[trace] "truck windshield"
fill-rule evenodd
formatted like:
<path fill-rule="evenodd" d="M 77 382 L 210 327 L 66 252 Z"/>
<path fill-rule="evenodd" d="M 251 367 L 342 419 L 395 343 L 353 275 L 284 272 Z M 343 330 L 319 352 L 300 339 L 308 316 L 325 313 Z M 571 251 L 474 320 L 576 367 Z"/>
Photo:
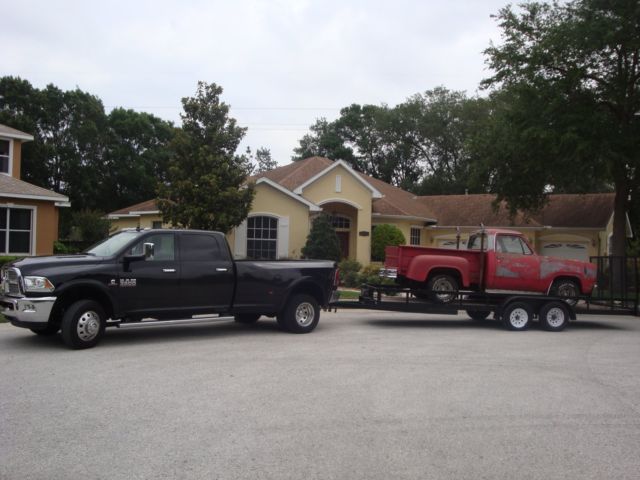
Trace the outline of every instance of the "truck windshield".
<path fill-rule="evenodd" d="M 103 257 L 110 256 L 116 253 L 129 242 L 139 236 L 142 232 L 132 231 L 126 231 L 122 232 L 119 232 L 97 244 L 85 251 L 88 254 Z"/>
<path fill-rule="evenodd" d="M 493 250 L 493 236 L 489 236 L 486 234 L 476 234 L 470 236 L 468 244 L 468 250 L 480 250 L 482 244 L 483 251 Z"/>

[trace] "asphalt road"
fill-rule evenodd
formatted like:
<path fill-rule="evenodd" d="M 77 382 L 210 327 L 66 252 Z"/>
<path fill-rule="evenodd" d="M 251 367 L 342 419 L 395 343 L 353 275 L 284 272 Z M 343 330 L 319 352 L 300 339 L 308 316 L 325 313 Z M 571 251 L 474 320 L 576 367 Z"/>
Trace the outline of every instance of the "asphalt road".
<path fill-rule="evenodd" d="M 0 324 L 0 479 L 9 479 L 319 479 L 640 479 L 640 317 L 582 317 L 561 334 L 541 331 L 509 332 L 491 322 L 479 325 L 463 317 L 430 316 L 354 310 L 323 314 L 317 330 L 309 335 L 282 334 L 268 318 L 251 327 L 229 323 L 134 330 L 109 330 L 99 347 L 82 351 L 67 351 L 59 337 L 41 338 L 7 324 Z"/>

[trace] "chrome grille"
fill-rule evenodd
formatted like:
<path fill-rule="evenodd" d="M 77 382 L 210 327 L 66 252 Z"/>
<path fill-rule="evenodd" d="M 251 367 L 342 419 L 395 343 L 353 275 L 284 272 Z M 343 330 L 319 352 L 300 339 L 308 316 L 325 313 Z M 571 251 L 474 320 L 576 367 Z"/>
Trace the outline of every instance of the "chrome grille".
<path fill-rule="evenodd" d="M 2 289 L 5 294 L 12 295 L 21 295 L 21 278 L 20 271 L 16 268 L 5 268 L 2 272 Z"/>

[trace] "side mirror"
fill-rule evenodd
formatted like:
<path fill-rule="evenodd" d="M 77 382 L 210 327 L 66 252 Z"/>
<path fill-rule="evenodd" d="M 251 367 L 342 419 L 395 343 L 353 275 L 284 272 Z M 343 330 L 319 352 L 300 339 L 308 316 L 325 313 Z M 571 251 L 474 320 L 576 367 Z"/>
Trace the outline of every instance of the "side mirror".
<path fill-rule="evenodd" d="M 154 254 L 154 243 L 145 243 L 143 244 L 144 252 L 144 259 L 147 260 L 150 258 L 153 258 Z"/>

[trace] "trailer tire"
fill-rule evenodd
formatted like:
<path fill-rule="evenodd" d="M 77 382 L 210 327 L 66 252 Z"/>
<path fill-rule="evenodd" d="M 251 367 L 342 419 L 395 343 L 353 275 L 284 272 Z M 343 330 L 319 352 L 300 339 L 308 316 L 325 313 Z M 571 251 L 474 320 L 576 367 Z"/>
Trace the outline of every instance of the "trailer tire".
<path fill-rule="evenodd" d="M 65 311 L 62 322 L 62 336 L 65 344 L 72 349 L 83 349 L 95 346 L 99 341 L 104 333 L 106 325 L 106 315 L 101 305 L 97 302 L 93 300 L 81 300 L 75 302 Z"/>
<path fill-rule="evenodd" d="M 485 321 L 491 313 L 489 311 L 475 310 L 466 310 L 467 315 L 473 320 L 476 321 Z"/>
<path fill-rule="evenodd" d="M 578 297 L 580 294 L 580 289 L 577 283 L 570 279 L 560 279 L 553 282 L 550 292 L 551 296 L 566 297 L 564 301 L 573 307 L 578 303 Z"/>
<path fill-rule="evenodd" d="M 320 313 L 320 309 L 317 301 L 313 296 L 306 294 L 295 294 L 290 298 L 282 312 L 278 314 L 277 319 L 278 325 L 287 332 L 300 334 L 309 333 L 315 329 L 319 321 Z"/>
<path fill-rule="evenodd" d="M 435 274 L 428 279 L 427 286 L 427 291 L 430 297 L 430 299 L 437 303 L 446 304 L 453 302 L 456 298 L 459 287 L 458 282 L 452 275 L 446 274 Z M 449 293 L 436 293 L 439 291 L 451 292 Z"/>
<path fill-rule="evenodd" d="M 531 307 L 526 303 L 517 301 L 507 305 L 502 312 L 502 321 L 506 328 L 515 331 L 519 331 L 526 330 L 531 322 L 532 317 L 533 315 Z"/>
<path fill-rule="evenodd" d="M 552 301 L 543 305 L 539 313 L 539 320 L 543 329 L 550 331 L 560 331 L 564 330 L 569 322 L 570 314 L 565 302 L 557 301 Z"/>
<path fill-rule="evenodd" d="M 257 322 L 261 316 L 260 314 L 236 314 L 234 317 L 235 322 L 243 324 L 253 324 Z"/>

